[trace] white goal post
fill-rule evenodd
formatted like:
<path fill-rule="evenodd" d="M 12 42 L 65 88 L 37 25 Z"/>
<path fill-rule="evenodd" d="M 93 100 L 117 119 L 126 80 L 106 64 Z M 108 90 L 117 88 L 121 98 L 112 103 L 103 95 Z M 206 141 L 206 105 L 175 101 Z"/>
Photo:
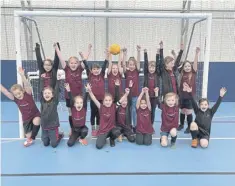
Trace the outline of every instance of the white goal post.
<path fill-rule="evenodd" d="M 211 33 L 212 17 L 212 13 L 142 13 L 110 12 L 72 12 L 52 11 L 14 11 L 14 27 L 15 35 L 16 57 L 16 67 L 17 69 L 22 66 L 20 37 L 22 36 L 20 32 L 21 28 L 21 17 L 39 17 L 37 16 L 45 17 L 97 17 L 120 18 L 159 18 L 180 19 L 184 18 L 193 19 L 204 19 L 207 23 L 206 31 L 205 50 L 203 67 L 203 70 L 202 96 L 207 98 L 208 79 L 209 67 L 210 47 Z M 19 113 L 19 130 L 20 138 L 24 138 L 23 124 L 20 112 Z M 17 83 L 22 84 L 21 77 L 17 73 Z"/>

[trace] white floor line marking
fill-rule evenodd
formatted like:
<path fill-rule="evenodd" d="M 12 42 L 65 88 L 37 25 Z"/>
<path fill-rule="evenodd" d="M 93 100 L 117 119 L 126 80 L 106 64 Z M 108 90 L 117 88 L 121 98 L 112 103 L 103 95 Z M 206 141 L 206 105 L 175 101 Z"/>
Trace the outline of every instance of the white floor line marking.
<path fill-rule="evenodd" d="M 13 141 L 24 140 L 26 139 L 16 138 L 0 138 L 1 141 Z M 223 138 L 210 138 L 210 140 L 235 140 L 235 137 L 225 137 Z M 190 140 L 193 138 L 177 138 L 177 140 Z M 151 139 L 155 140 L 159 140 L 161 138 L 157 137 L 154 137 Z M 66 139 L 66 140 L 70 138 L 66 137 L 62 139 Z M 36 140 L 41 140 L 41 138 L 36 138 Z M 92 140 L 98 139 L 96 138 L 92 138 Z M 89 137 L 88 138 L 89 140 Z"/>

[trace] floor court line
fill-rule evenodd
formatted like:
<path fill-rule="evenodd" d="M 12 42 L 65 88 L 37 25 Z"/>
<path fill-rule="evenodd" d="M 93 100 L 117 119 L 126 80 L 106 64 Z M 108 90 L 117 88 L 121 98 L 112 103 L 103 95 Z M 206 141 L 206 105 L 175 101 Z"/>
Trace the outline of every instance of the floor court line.
<path fill-rule="evenodd" d="M 23 138 L 0 138 L 0 140 L 5 141 L 9 141 L 11 140 L 16 141 L 21 140 L 25 140 L 26 138 L 21 139 Z M 225 137 L 223 138 L 210 138 L 210 140 L 235 140 L 235 137 Z M 177 140 L 192 140 L 192 138 L 177 138 Z M 160 138 L 158 137 L 154 137 L 151 139 L 156 140 L 160 140 Z M 92 140 L 96 140 L 98 138 L 94 138 L 93 136 Z M 66 137 L 62 139 L 66 139 L 66 140 L 70 138 Z M 41 138 L 36 138 L 36 140 L 41 140 Z M 124 137 L 123 139 L 125 139 Z"/>
<path fill-rule="evenodd" d="M 79 176 L 121 176 L 140 175 L 235 175 L 235 172 L 105 172 L 101 173 L 99 172 L 95 172 L 93 173 L 36 173 L 18 174 L 1 174 L 2 177 L 21 177 L 40 176 Z"/>

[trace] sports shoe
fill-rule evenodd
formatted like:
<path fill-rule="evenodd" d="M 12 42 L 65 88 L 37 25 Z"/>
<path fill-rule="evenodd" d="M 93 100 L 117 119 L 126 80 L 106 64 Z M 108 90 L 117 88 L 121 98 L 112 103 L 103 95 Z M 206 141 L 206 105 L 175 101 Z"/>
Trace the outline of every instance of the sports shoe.
<path fill-rule="evenodd" d="M 177 129 L 179 131 L 181 131 L 184 127 L 184 125 L 180 124 Z"/>
<path fill-rule="evenodd" d="M 92 136 L 95 137 L 97 136 L 97 130 L 92 130 Z"/>
<path fill-rule="evenodd" d="M 191 147 L 196 148 L 197 148 L 198 144 L 198 139 L 193 139 L 191 145 Z"/>
<path fill-rule="evenodd" d="M 28 139 L 24 142 L 24 146 L 27 147 L 33 144 L 34 143 L 34 139 L 33 141 L 30 137 L 30 139 Z"/>
<path fill-rule="evenodd" d="M 79 143 L 82 145 L 86 145 L 84 146 L 88 145 L 88 143 L 86 139 L 85 138 L 83 139 L 79 139 Z"/>
<path fill-rule="evenodd" d="M 122 142 L 123 138 L 121 134 L 117 139 L 119 141 L 117 142 Z"/>
<path fill-rule="evenodd" d="M 184 132 L 185 134 L 189 134 L 190 132 L 190 128 L 189 130 L 188 126 Z"/>

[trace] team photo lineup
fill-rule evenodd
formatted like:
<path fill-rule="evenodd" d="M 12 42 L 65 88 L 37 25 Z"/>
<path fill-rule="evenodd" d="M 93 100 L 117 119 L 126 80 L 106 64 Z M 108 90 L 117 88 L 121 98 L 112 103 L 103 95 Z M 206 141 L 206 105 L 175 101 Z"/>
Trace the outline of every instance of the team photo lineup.
<path fill-rule="evenodd" d="M 182 61 L 182 55 L 185 47 L 181 44 L 178 55 L 173 49 L 170 56 L 164 56 L 164 42 L 160 41 L 155 59 L 148 59 L 148 51 L 141 45 L 136 45 L 137 57 L 128 57 L 128 49 L 117 44 L 112 45 L 104 51 L 104 56 L 105 60 L 101 66 L 97 63 L 88 61 L 92 47 L 89 43 L 87 51 L 79 52 L 79 57 L 71 56 L 67 61 L 63 57 L 63 48 L 62 43 L 56 43 L 52 44 L 55 51 L 55 55 L 54 59 L 46 58 L 44 61 L 41 56 L 41 47 L 37 42 L 35 49 L 37 64 L 39 72 L 40 109 L 38 109 L 33 98 L 33 91 L 30 83 L 26 76 L 25 71 L 21 66 L 17 71 L 22 80 L 22 85 L 14 83 L 8 91 L 1 83 L 1 92 L 11 100 L 16 103 L 22 115 L 23 125 L 26 140 L 23 145 L 26 147 L 38 142 L 34 141 L 41 127 L 41 139 L 44 146 L 48 146 L 57 147 L 64 135 L 60 128 L 60 120 L 58 112 L 60 85 L 60 76 L 58 73 L 59 65 L 64 70 L 65 76 L 65 82 L 63 86 L 65 87 L 65 99 L 68 110 L 68 126 L 70 130 L 67 146 L 72 147 L 78 142 L 82 145 L 88 145 L 89 140 L 87 138 L 89 131 L 96 140 L 96 149 L 102 149 L 105 145 L 108 137 L 111 148 L 115 146 L 115 141 L 122 142 L 123 138 L 138 145 L 152 145 L 153 133 L 160 133 L 160 140 L 159 142 L 162 147 L 175 147 L 177 144 L 177 132 L 183 130 L 186 119 L 187 126 L 183 133 L 191 135 L 191 147 L 196 148 L 200 145 L 203 148 L 207 148 L 210 140 L 211 126 L 212 120 L 224 97 L 227 91 L 224 87 L 218 90 L 218 99 L 214 105 L 210 105 L 208 99 L 203 97 L 196 101 L 196 84 L 198 65 L 198 59 L 200 51 L 199 46 L 194 49 L 195 56 L 193 61 Z M 154 128 L 155 112 L 157 108 L 161 110 L 161 124 L 160 128 Z M 140 63 L 141 55 L 144 56 L 144 65 L 143 70 L 144 78 L 144 82 L 140 84 Z M 87 77 L 87 83 L 83 84 L 82 75 L 85 70 Z M 112 56 L 118 56 L 118 62 L 112 62 Z M 88 107 L 88 102 L 90 105 L 90 118 L 87 117 Z M 168 141 L 168 136 L 170 139 L 170 144 Z M 106 85 L 106 76 L 107 78 L 107 88 Z M 86 122 L 88 118 L 90 122 Z"/>

